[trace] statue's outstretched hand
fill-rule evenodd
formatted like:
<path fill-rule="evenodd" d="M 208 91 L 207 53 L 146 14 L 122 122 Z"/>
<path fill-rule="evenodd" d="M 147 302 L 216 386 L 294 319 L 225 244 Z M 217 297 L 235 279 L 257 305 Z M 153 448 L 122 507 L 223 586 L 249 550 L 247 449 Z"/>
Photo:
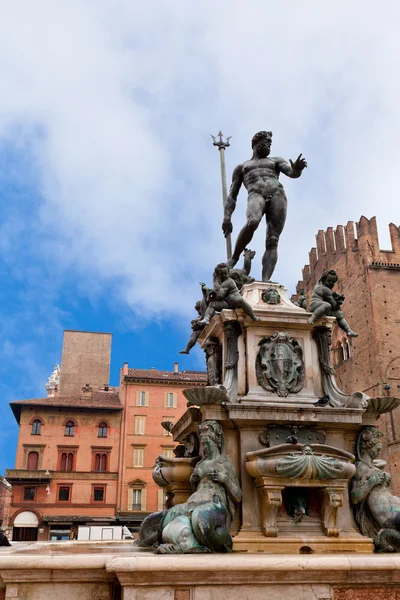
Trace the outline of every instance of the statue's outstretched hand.
<path fill-rule="evenodd" d="M 300 172 L 305 168 L 307 168 L 307 164 L 306 160 L 303 158 L 301 153 L 294 162 L 291 160 L 289 161 L 291 166 L 294 171 Z"/>
<path fill-rule="evenodd" d="M 231 233 L 232 233 L 233 229 L 232 223 L 230 219 L 224 219 L 222 225 L 222 229 L 225 237 Z"/>

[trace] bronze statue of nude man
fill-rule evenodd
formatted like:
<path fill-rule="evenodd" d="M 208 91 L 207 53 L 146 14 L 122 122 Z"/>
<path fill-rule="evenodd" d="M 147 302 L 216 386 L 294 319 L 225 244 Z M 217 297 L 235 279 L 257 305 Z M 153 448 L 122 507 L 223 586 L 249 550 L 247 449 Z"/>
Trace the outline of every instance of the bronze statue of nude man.
<path fill-rule="evenodd" d="M 235 209 L 238 194 L 242 183 L 248 191 L 247 222 L 240 232 L 238 236 L 232 257 L 227 263 L 230 269 L 237 263 L 242 253 L 249 243 L 264 214 L 267 222 L 266 248 L 262 261 L 262 281 L 269 282 L 273 273 L 277 260 L 277 250 L 279 238 L 284 226 L 286 218 L 287 202 L 285 191 L 278 178 L 281 172 L 292 178 L 298 178 L 307 166 L 306 160 L 300 155 L 293 163 L 290 159 L 290 164 L 281 157 L 269 157 L 272 139 L 272 132 L 260 131 L 254 135 L 252 141 L 253 155 L 251 159 L 236 167 L 233 173 L 231 188 L 224 207 L 224 218 L 222 226 L 225 237 L 232 232 L 231 216 Z"/>

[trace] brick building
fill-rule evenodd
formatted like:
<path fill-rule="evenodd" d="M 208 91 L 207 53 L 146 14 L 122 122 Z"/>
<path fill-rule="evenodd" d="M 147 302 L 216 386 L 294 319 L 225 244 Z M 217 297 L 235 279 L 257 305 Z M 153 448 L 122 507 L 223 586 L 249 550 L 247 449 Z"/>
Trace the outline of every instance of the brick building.
<path fill-rule="evenodd" d="M 304 267 L 302 280 L 296 285 L 296 291 L 305 290 L 308 307 L 313 289 L 324 269 L 335 269 L 339 278 L 334 290 L 345 295 L 343 310 L 352 329 L 359 333 L 359 337 L 348 339 L 345 333 L 335 325 L 332 337 L 332 362 L 336 370 L 336 378 L 342 390 L 347 393 L 359 390 L 371 396 L 380 396 L 390 393 L 397 397 L 400 393 L 400 229 L 392 222 L 389 226 L 391 249 L 383 251 L 379 245 L 376 218 L 367 219 L 363 215 L 358 223 L 350 222 L 345 226 L 340 225 L 334 230 L 331 226 L 325 231 L 320 230 L 316 237 L 316 246 L 309 252 L 309 264 Z M 390 414 L 382 415 L 378 423 L 385 436 L 384 456 L 388 461 L 393 480 L 394 493 L 400 494 L 400 407 Z"/>
<path fill-rule="evenodd" d="M 108 385 L 110 362 L 111 334 L 65 331 L 61 370 L 57 365 L 46 386 L 49 397 L 15 401 L 9 404 L 20 427 L 15 469 L 7 470 L 7 476 L 13 487 L 10 515 L 14 540 L 51 539 L 68 539 L 80 523 L 109 523 L 114 521 L 118 478 L 118 468 L 122 407 L 117 392 Z M 93 346 L 93 366 L 88 370 L 87 379 L 81 365 L 90 365 L 90 350 Z"/>
<path fill-rule="evenodd" d="M 11 496 L 12 492 L 11 485 L 4 477 L 0 476 L 0 530 L 7 530 L 8 526 L 9 514 L 11 500 Z"/>
<path fill-rule="evenodd" d="M 76 532 L 79 524 L 125 524 L 135 531 L 146 515 L 157 510 L 163 500 L 152 478 L 152 470 L 158 454 L 171 454 L 175 445 L 161 425 L 162 420 L 174 421 L 180 417 L 186 408 L 186 401 L 182 395 L 183 388 L 206 384 L 206 373 L 179 372 L 177 362 L 174 371 L 165 371 L 129 369 L 126 363 L 121 371 L 121 389 L 108 386 L 110 368 L 111 334 L 65 331 L 61 368 L 56 366 L 46 385 L 48 397 L 10 402 L 10 406 L 20 427 L 15 469 L 7 469 L 7 477 L 13 487 L 10 515 L 13 540 L 28 540 L 67 539 Z"/>
<path fill-rule="evenodd" d="M 121 437 L 122 441 L 122 450 L 119 467 L 120 481 L 117 505 L 117 516 L 132 529 L 137 529 L 144 517 L 151 513 L 162 509 L 164 505 L 163 491 L 153 483 L 152 472 L 156 459 L 159 455 L 172 456 L 176 445 L 171 436 L 160 424 L 164 421 L 176 422 L 186 410 L 186 400 L 182 392 L 187 387 L 203 386 L 207 385 L 207 374 L 202 372 L 184 371 L 179 372 L 177 362 L 174 366 L 174 371 L 149 370 L 129 368 L 127 362 L 121 370 L 120 389 L 120 397 L 124 410 L 124 414 Z"/>

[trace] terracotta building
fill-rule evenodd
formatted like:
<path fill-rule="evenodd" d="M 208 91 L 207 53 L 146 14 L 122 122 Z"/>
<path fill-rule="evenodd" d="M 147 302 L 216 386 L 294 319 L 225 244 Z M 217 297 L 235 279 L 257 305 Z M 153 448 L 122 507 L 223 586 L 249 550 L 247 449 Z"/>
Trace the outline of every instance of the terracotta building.
<path fill-rule="evenodd" d="M 11 485 L 4 477 L 0 476 L 0 531 L 3 530 L 3 531 L 7 530 L 8 526 L 9 514 L 11 500 L 11 496 L 12 492 Z"/>
<path fill-rule="evenodd" d="M 376 218 L 368 219 L 362 216 L 357 224 L 350 222 L 345 226 L 330 227 L 325 231 L 320 230 L 316 237 L 316 246 L 309 252 L 309 264 L 304 267 L 302 280 L 297 283 L 296 291 L 305 290 L 308 307 L 313 289 L 324 269 L 335 269 L 339 278 L 334 290 L 345 295 L 343 311 L 352 329 L 358 333 L 360 337 L 348 339 L 345 333 L 335 325 L 332 337 L 332 361 L 336 370 L 336 379 L 344 392 L 362 391 L 371 396 L 380 396 L 388 394 L 399 396 L 400 390 L 400 229 L 392 222 L 389 226 L 391 245 L 390 250 L 382 250 L 379 244 Z M 400 407 L 390 414 L 382 415 L 378 423 L 385 436 L 385 454 L 392 475 L 394 492 L 400 495 Z"/>
<path fill-rule="evenodd" d="M 46 386 L 49 396 L 45 398 L 38 398 L 11 402 L 10 406 L 20 427 L 15 469 L 7 470 L 7 476 L 13 487 L 10 517 L 14 540 L 45 539 L 68 539 L 75 532 L 79 523 L 109 523 L 114 520 L 118 477 L 118 468 L 122 407 L 116 390 L 108 386 L 111 342 L 111 334 L 66 331 L 64 337 L 63 356 L 61 370 L 57 366 Z M 93 364 L 88 373 L 88 382 L 82 386 L 84 376 L 81 366 L 89 364 L 90 347 L 93 346 Z M 80 363 L 75 359 L 74 352 L 80 359 Z"/>
<path fill-rule="evenodd" d="M 161 420 L 174 421 L 180 417 L 187 407 L 182 392 L 184 388 L 199 385 L 206 385 L 206 373 L 179 372 L 177 362 L 174 371 L 139 370 L 129 369 L 126 363 L 121 371 L 121 389 L 108 386 L 110 368 L 111 334 L 65 331 L 61 367 L 56 366 L 46 385 L 48 397 L 14 401 L 10 405 L 20 427 L 15 469 L 7 469 L 7 477 L 13 487 L 10 515 L 13 540 L 27 540 L 68 539 L 76 533 L 79 524 L 125 524 L 136 531 L 144 517 L 164 503 L 151 476 L 157 455 L 171 454 L 175 445 L 171 437 L 161 426 Z"/>
<path fill-rule="evenodd" d="M 168 431 L 161 426 L 161 422 L 176 422 L 186 410 L 186 400 L 183 394 L 184 388 L 207 385 L 207 373 L 190 371 L 179 371 L 177 362 L 173 371 L 148 370 L 129 368 L 126 362 L 121 372 L 120 387 L 120 397 L 124 410 L 121 435 L 122 449 L 119 466 L 120 480 L 117 503 L 117 516 L 120 521 L 126 523 L 128 527 L 134 530 L 138 528 L 145 516 L 164 507 L 164 498 L 162 490 L 153 482 L 152 473 L 158 455 L 171 456 L 176 445 Z"/>

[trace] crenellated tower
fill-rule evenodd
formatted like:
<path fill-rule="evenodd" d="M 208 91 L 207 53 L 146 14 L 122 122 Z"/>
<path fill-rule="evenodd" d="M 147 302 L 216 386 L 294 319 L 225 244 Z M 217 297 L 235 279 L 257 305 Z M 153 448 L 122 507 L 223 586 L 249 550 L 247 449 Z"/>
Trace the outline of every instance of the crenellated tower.
<path fill-rule="evenodd" d="M 302 279 L 296 286 L 297 295 L 302 288 L 309 303 L 314 286 L 325 269 L 335 269 L 338 275 L 338 283 L 334 289 L 345 296 L 343 310 L 352 328 L 359 333 L 359 337 L 351 340 L 335 324 L 332 336 L 332 361 L 336 370 L 336 378 L 344 392 L 357 388 L 370 395 L 399 394 L 400 384 L 400 228 L 393 223 L 389 224 L 391 250 L 380 249 L 376 218 L 361 217 L 358 223 L 350 221 L 345 226 L 329 227 L 325 231 L 319 230 L 316 236 L 316 246 L 309 252 L 309 264 L 303 268 Z M 400 493 L 400 476 L 396 472 L 400 462 L 400 407 L 390 414 L 382 415 L 379 422 L 387 443 L 385 453 L 390 465 L 395 493 Z"/>

